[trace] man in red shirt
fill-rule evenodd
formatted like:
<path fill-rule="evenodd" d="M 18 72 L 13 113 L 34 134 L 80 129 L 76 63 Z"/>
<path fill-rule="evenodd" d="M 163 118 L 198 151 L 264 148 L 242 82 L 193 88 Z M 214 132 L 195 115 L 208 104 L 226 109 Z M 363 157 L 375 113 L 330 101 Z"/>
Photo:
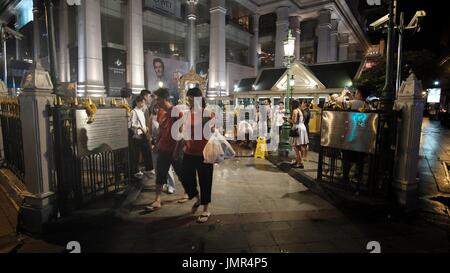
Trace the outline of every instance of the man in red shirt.
<path fill-rule="evenodd" d="M 157 149 L 158 149 L 158 156 L 156 164 L 156 193 L 154 202 L 149 206 L 145 207 L 146 210 L 153 211 L 161 208 L 161 195 L 163 186 L 167 181 L 168 172 L 171 165 L 173 165 L 176 173 L 179 174 L 178 164 L 175 164 L 173 157 L 174 152 L 177 142 L 172 136 L 171 131 L 175 119 L 171 117 L 173 106 L 169 100 L 170 95 L 168 89 L 164 88 L 160 88 L 154 92 L 156 102 L 160 110 L 157 118 L 159 125 L 159 131 L 158 135 L 159 141 Z"/>

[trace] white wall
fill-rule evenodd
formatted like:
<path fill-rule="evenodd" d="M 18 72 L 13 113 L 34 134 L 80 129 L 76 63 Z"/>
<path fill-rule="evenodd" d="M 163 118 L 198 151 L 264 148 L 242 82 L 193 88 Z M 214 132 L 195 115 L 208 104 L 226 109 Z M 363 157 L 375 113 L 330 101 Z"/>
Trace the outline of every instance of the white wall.
<path fill-rule="evenodd" d="M 249 78 L 254 77 L 254 68 L 250 66 L 246 66 L 228 62 L 227 65 L 227 88 L 229 92 L 230 96 L 232 94 L 234 90 L 234 83 L 244 78 Z"/>

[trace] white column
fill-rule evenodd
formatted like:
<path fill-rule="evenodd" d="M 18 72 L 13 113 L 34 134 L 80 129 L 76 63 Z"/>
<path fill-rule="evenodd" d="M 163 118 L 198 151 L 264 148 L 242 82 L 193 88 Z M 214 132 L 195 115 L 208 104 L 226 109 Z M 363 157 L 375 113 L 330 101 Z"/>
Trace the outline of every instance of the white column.
<path fill-rule="evenodd" d="M 398 128 L 399 138 L 396 155 L 395 174 L 395 188 L 398 202 L 405 210 L 410 211 L 417 209 L 419 196 L 418 191 L 418 182 L 417 178 L 419 151 L 424 104 L 422 96 L 422 83 L 416 78 L 414 74 L 411 74 L 401 87 L 398 94 L 398 98 L 395 103 L 395 109 L 402 112 L 401 121 Z"/>
<path fill-rule="evenodd" d="M 226 83 L 226 61 L 225 54 L 226 46 L 225 19 L 226 11 L 225 4 L 225 0 L 211 0 L 210 17 L 210 38 L 209 73 L 210 74 L 209 81 L 209 90 L 219 91 L 216 84 Z"/>
<path fill-rule="evenodd" d="M 189 10 L 187 18 L 188 22 L 187 29 L 187 55 L 189 62 L 189 69 L 194 68 L 195 70 L 196 66 L 196 62 L 198 58 L 197 56 L 198 46 L 198 39 L 196 29 L 196 19 L 197 21 L 196 10 L 197 0 L 188 0 L 188 6 Z"/>
<path fill-rule="evenodd" d="M 24 75 L 21 86 L 24 88 L 24 92 L 19 96 L 20 110 L 20 114 L 22 122 L 22 130 L 23 148 L 26 153 L 24 158 L 25 176 L 25 184 L 29 193 L 25 198 L 24 203 L 21 208 L 21 213 L 23 222 L 23 226 L 26 230 L 39 233 L 43 231 L 44 224 L 48 222 L 54 210 L 53 203 L 55 195 L 52 186 L 52 160 L 53 156 L 51 130 L 50 121 L 48 117 L 48 106 L 53 102 L 53 97 L 51 93 L 53 88 L 48 72 L 39 67 L 34 70 L 28 71 Z"/>
<path fill-rule="evenodd" d="M 349 41 L 349 34 L 347 33 L 341 33 L 339 39 L 339 61 L 347 61 L 348 59 Z"/>
<path fill-rule="evenodd" d="M 69 36 L 68 17 L 68 7 L 66 1 L 60 1 L 59 6 L 59 34 L 58 32 L 59 40 L 59 66 L 58 64 L 59 72 L 60 82 L 70 82 L 70 70 L 69 51 L 68 47 L 69 39 L 68 34 Z"/>
<path fill-rule="evenodd" d="M 105 96 L 105 91 L 103 73 L 101 26 L 100 0 L 81 0 L 81 4 L 78 8 L 77 28 L 78 32 L 78 96 L 89 96 L 96 97 Z"/>
<path fill-rule="evenodd" d="M 133 94 L 139 94 L 143 88 L 145 90 L 144 67 L 143 33 L 143 13 L 142 0 L 127 0 L 126 29 L 126 33 L 125 33 L 127 48 L 127 86 L 132 89 Z"/>
<path fill-rule="evenodd" d="M 333 62 L 339 61 L 338 60 L 338 52 L 339 38 L 338 27 L 339 21 L 338 19 L 334 19 L 331 21 L 332 29 L 331 27 L 330 40 L 330 45 L 328 61 Z"/>
<path fill-rule="evenodd" d="M 259 23 L 260 15 L 258 14 L 254 14 L 253 17 L 253 32 L 254 32 L 251 49 L 250 50 L 250 62 L 254 67 L 254 75 L 256 76 L 258 75 L 259 61 L 260 46 L 259 43 Z"/>
<path fill-rule="evenodd" d="M 300 60 L 301 49 L 301 45 L 300 41 L 301 37 L 301 30 L 300 28 L 301 18 L 302 17 L 296 16 L 290 18 L 291 22 L 291 29 L 293 30 L 293 34 L 295 38 L 295 49 L 294 53 L 296 60 Z"/>
<path fill-rule="evenodd" d="M 38 16 L 39 12 L 38 4 L 38 0 L 34 0 L 33 13 L 33 58 L 35 63 L 39 63 L 40 61 L 40 32 Z"/>
<path fill-rule="evenodd" d="M 327 10 L 321 10 L 319 13 L 319 28 L 318 39 L 317 58 L 317 62 L 319 63 L 328 61 L 328 58 L 330 46 L 330 42 L 331 36 L 330 38 L 331 28 L 331 10 L 325 9 Z"/>
<path fill-rule="evenodd" d="M 288 7 L 279 7 L 276 11 L 277 15 L 276 28 L 275 53 L 275 67 L 278 67 L 283 66 L 284 51 L 283 44 L 284 41 L 287 37 L 289 25 Z"/>

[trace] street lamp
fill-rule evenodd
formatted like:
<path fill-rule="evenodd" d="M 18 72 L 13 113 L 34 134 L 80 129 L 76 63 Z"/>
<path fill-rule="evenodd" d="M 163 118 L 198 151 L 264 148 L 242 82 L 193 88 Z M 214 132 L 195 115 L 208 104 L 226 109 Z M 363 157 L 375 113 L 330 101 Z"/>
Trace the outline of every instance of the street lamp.
<path fill-rule="evenodd" d="M 288 120 L 290 117 L 291 111 L 290 107 L 292 96 L 292 86 L 294 85 L 294 81 L 293 74 L 291 77 L 291 64 L 294 58 L 295 42 L 295 37 L 291 35 L 291 30 L 288 30 L 288 35 L 283 44 L 284 52 L 284 56 L 286 60 L 287 73 L 286 82 L 286 108 L 285 115 L 286 119 L 282 127 L 282 135 L 280 141 L 279 148 L 280 152 L 288 153 L 291 148 L 289 141 L 289 133 L 291 128 L 291 124 Z"/>

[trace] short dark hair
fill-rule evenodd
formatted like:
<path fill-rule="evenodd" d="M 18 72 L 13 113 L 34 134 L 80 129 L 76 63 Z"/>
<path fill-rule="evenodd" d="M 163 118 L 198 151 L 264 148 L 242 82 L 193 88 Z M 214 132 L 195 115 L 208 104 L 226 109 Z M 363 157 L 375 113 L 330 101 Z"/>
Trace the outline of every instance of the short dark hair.
<path fill-rule="evenodd" d="M 169 91 L 167 88 L 160 88 L 158 89 L 154 92 L 155 96 L 156 96 L 163 99 L 169 99 L 170 96 Z"/>
<path fill-rule="evenodd" d="M 140 95 L 144 96 L 149 95 L 151 95 L 151 92 L 149 90 L 143 89 L 145 90 L 141 90 Z"/>
<path fill-rule="evenodd" d="M 142 102 L 145 100 L 143 95 L 139 95 L 137 96 L 135 101 L 137 102 L 135 103 Z"/>
<path fill-rule="evenodd" d="M 291 102 L 291 106 L 293 110 L 299 108 L 299 101 L 298 100 L 294 100 Z"/>
<path fill-rule="evenodd" d="M 132 96 L 132 90 L 129 88 L 124 87 L 124 88 L 121 89 L 121 97 L 123 98 L 127 98 L 131 96 Z"/>
<path fill-rule="evenodd" d="M 269 98 L 264 99 L 266 100 L 270 103 L 268 104 L 271 104 L 271 99 Z"/>
<path fill-rule="evenodd" d="M 158 58 L 154 58 L 153 61 L 153 65 L 154 67 L 156 62 L 157 63 L 158 62 L 162 64 L 164 70 L 164 61 L 163 63 L 162 59 Z"/>
<path fill-rule="evenodd" d="M 284 102 L 283 101 L 279 101 L 279 104 L 283 104 L 284 106 Z"/>
<path fill-rule="evenodd" d="M 193 88 L 191 88 L 188 90 L 186 95 L 188 96 L 197 97 L 201 97 L 203 96 L 202 92 L 199 88 L 195 87 Z"/>

